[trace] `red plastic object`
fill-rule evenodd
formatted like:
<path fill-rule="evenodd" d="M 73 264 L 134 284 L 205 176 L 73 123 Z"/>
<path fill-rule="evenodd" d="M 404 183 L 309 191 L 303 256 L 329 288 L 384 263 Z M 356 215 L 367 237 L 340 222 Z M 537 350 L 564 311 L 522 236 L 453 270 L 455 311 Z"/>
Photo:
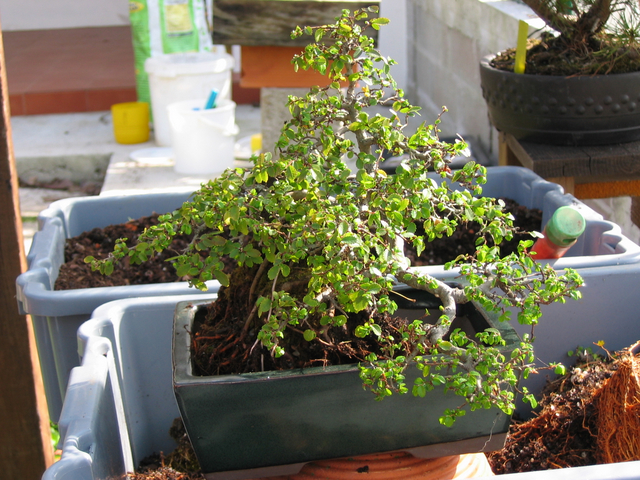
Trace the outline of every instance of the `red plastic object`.
<path fill-rule="evenodd" d="M 562 257 L 576 242 L 578 237 L 584 232 L 586 225 L 586 221 L 579 211 L 569 206 L 565 206 L 557 209 L 545 227 L 543 233 L 544 237 L 537 240 L 531 250 L 531 253 L 535 253 L 534 259 L 556 259 Z"/>

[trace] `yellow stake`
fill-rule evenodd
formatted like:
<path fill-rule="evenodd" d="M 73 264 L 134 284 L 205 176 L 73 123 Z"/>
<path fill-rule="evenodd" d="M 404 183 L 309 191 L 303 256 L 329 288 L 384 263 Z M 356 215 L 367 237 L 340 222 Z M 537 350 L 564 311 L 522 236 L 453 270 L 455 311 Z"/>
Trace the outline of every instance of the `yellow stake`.
<path fill-rule="evenodd" d="M 528 24 L 524 21 L 520 19 L 519 23 L 516 53 L 515 61 L 514 72 L 518 74 L 521 74 L 525 72 L 526 50 L 526 46 L 528 34 Z"/>

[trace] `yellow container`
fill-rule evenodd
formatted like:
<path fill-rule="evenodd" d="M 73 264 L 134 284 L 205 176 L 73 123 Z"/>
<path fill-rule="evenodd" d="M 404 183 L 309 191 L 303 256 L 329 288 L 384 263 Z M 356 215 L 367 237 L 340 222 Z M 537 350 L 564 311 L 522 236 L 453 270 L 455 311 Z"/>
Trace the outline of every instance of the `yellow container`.
<path fill-rule="evenodd" d="M 111 110 L 112 114 L 114 134 L 116 142 L 123 144 L 133 144 L 146 142 L 149 138 L 149 104 L 145 102 L 127 102 L 112 105 Z"/>

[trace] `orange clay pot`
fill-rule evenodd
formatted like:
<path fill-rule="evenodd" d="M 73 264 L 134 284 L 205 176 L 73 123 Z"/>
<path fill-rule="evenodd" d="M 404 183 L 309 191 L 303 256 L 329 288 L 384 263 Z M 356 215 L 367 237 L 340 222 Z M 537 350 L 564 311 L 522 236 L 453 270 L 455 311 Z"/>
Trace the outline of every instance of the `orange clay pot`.
<path fill-rule="evenodd" d="M 366 480 L 400 480 L 427 479 L 434 480 L 457 479 L 490 476 L 494 475 L 485 456 L 481 453 L 449 456 L 429 459 L 422 459 L 405 452 L 388 453 L 314 462 L 305 465 L 298 474 L 287 476 L 271 477 L 262 480 L 347 480 L 354 479 L 363 480 L 366 473 Z"/>

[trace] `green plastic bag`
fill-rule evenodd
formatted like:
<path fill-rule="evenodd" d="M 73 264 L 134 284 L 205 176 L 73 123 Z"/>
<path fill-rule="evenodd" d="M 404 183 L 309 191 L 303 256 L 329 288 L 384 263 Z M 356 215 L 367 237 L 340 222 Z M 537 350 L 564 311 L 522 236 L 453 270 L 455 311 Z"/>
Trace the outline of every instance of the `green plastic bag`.
<path fill-rule="evenodd" d="M 212 0 L 129 0 L 129 8 L 134 54 L 137 96 L 139 101 L 150 103 L 150 96 L 148 76 L 144 68 L 145 60 L 152 56 L 170 53 L 212 51 L 213 47 L 211 37 L 212 30 L 210 24 L 211 20 L 209 16 L 212 11 Z"/>

